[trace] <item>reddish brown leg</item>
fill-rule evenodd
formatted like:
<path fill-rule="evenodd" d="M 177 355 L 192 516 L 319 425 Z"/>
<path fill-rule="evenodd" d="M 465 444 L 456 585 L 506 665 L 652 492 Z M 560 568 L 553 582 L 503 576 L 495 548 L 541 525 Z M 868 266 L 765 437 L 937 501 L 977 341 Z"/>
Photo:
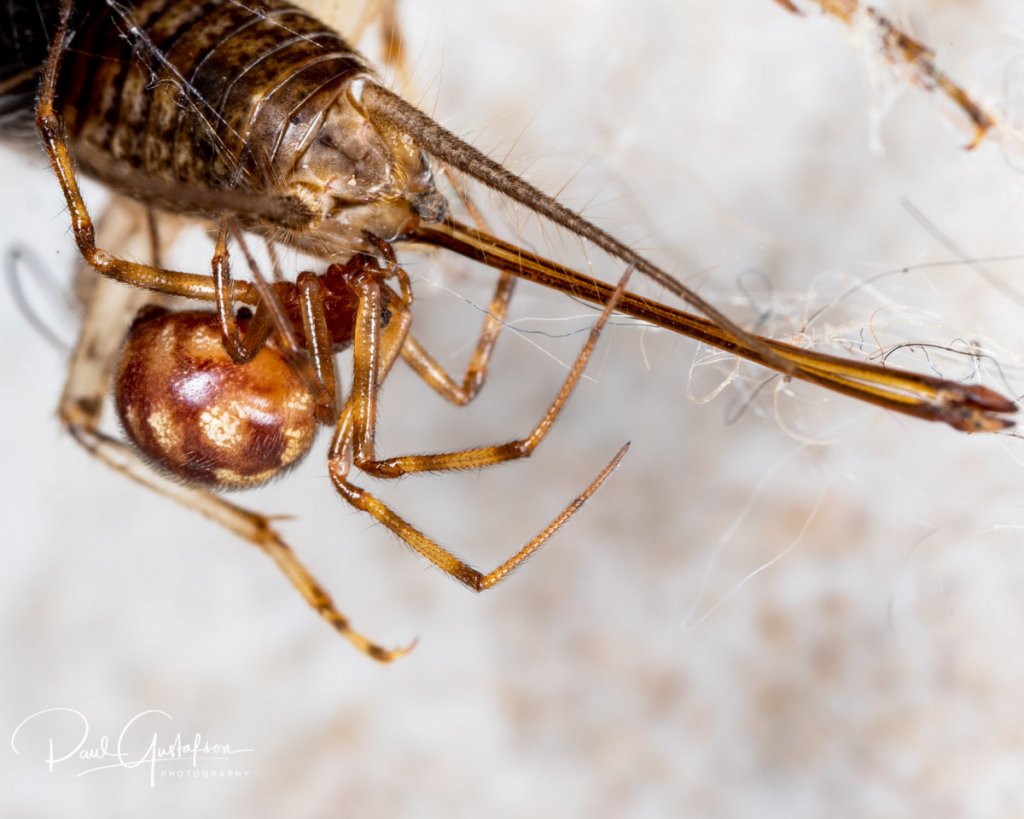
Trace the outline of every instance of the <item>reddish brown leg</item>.
<path fill-rule="evenodd" d="M 311 360 L 317 397 L 317 420 L 324 424 L 332 424 L 337 421 L 339 410 L 338 381 L 332 341 L 323 305 L 322 286 L 320 278 L 309 272 L 302 272 L 296 282 L 300 295 L 300 304 L 306 341 L 306 350 Z"/>
<path fill-rule="evenodd" d="M 507 461 L 529 457 L 547 434 L 566 404 L 581 376 L 607 320 L 618 304 L 625 290 L 632 268 L 630 268 L 619 283 L 596 323 L 557 395 L 542 418 L 527 436 L 502 444 L 473 448 L 451 453 L 401 456 L 385 459 L 376 459 L 373 427 L 356 428 L 355 463 L 360 470 L 379 478 L 395 478 L 407 474 L 426 471 L 442 471 L 480 468 Z M 417 372 L 427 369 L 433 362 L 420 348 L 411 346 L 408 339 L 402 350 L 405 360 L 415 359 Z M 361 442 L 359 436 L 361 431 L 365 438 Z M 435 386 L 428 378 L 427 384 Z"/>
<path fill-rule="evenodd" d="M 227 236 L 229 228 L 229 220 L 225 218 L 220 221 L 212 263 L 213 279 L 215 290 L 215 308 L 218 316 L 224 348 L 236 364 L 242 364 L 251 360 L 265 345 L 272 327 L 272 313 L 265 298 L 261 298 L 254 318 L 246 333 L 242 334 L 237 324 L 233 297 Z"/>
<path fill-rule="evenodd" d="M 526 437 L 509 443 L 442 454 L 408 456 L 380 461 L 374 459 L 374 444 L 377 394 L 380 380 L 392 363 L 387 359 L 389 343 L 382 340 L 392 328 L 382 329 L 380 315 L 380 283 L 369 276 L 359 282 L 360 296 L 354 343 L 354 383 L 352 392 L 337 428 L 331 450 L 329 469 L 335 488 L 353 506 L 367 512 L 397 535 L 412 548 L 448 574 L 477 592 L 494 586 L 541 547 L 597 490 L 624 457 L 629 445 L 623 446 L 580 495 L 564 508 L 546 528 L 507 560 L 486 574 L 477 570 L 422 533 L 374 496 L 349 481 L 348 476 L 354 464 L 367 473 L 382 477 L 394 477 L 412 472 L 477 468 L 529 456 L 547 433 L 565 405 L 581 375 L 605 324 L 622 295 L 629 277 L 630 268 L 607 303 L 562 388 L 541 420 Z"/>
<path fill-rule="evenodd" d="M 431 357 L 417 340 L 410 335 L 402 349 L 403 358 L 420 376 L 426 383 L 447 400 L 458 406 L 464 406 L 474 399 L 485 383 L 489 364 L 498 336 L 505 322 L 516 279 L 511 273 L 502 272 L 486 315 L 479 339 L 465 371 L 461 384 L 453 378 Z"/>

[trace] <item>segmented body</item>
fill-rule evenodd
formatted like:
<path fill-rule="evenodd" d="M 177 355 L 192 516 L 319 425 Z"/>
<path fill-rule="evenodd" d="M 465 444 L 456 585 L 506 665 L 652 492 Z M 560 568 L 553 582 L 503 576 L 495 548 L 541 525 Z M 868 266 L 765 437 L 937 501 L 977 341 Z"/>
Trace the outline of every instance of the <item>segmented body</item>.
<path fill-rule="evenodd" d="M 444 209 L 420 150 L 411 145 L 393 144 L 367 127 L 353 95 L 353 82 L 372 76 L 364 60 L 345 40 L 306 12 L 278 0 L 251 5 L 222 0 L 144 0 L 134 3 L 93 0 L 75 5 L 74 34 L 63 57 L 57 101 L 77 162 L 85 173 L 122 192 L 168 210 L 215 218 L 228 211 L 246 226 L 324 256 L 337 256 L 360 247 L 363 230 L 389 240 L 411 227 L 425 212 L 435 218 Z M 58 2 L 46 0 L 23 30 L 31 33 L 7 70 L 13 75 L 45 57 L 46 36 L 39 36 L 39 26 L 56 18 Z M 21 84 L 3 96 L 13 110 L 32 106 Z M 32 124 L 19 115 L 19 127 Z"/>

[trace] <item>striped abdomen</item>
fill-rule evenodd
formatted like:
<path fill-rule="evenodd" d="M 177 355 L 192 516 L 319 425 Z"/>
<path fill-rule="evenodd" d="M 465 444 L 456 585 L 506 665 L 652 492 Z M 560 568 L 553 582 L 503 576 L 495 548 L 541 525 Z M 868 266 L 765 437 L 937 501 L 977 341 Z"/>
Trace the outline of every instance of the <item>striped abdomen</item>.
<path fill-rule="evenodd" d="M 314 134 L 326 107 L 341 93 L 354 75 L 367 71 L 360 57 L 335 33 L 304 12 L 277 0 L 250 5 L 218 0 L 141 0 L 122 12 L 100 0 L 95 0 L 75 25 L 77 32 L 61 68 L 60 105 L 78 160 L 86 170 L 113 185 L 145 187 L 145 180 L 182 184 L 190 188 L 232 189 L 263 193 L 286 173 Z"/>
<path fill-rule="evenodd" d="M 338 34 L 312 16 L 280 0 L 239 3 L 232 0 L 140 0 L 131 4 L 112 0 L 80 0 L 75 4 L 74 35 L 60 66 L 58 105 L 77 161 L 84 172 L 147 203 L 198 216 L 232 214 L 248 226 L 323 255 L 338 255 L 363 246 L 365 231 L 390 240 L 416 220 L 419 212 L 437 213 L 439 208 L 424 156 L 406 140 L 376 130 L 367 122 L 351 94 L 353 80 L 373 78 L 363 59 Z"/>

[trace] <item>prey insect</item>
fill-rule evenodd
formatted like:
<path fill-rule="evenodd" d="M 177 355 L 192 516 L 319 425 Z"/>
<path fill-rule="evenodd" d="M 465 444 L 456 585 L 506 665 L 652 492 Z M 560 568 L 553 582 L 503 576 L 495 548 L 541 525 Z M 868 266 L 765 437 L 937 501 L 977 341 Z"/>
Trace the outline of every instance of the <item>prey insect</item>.
<path fill-rule="evenodd" d="M 827 355 L 752 334 L 646 258 L 500 166 L 382 86 L 366 63 L 341 37 L 308 14 L 276 0 L 255 6 L 220 0 L 198 4 L 169 0 L 65 2 L 38 6 L 58 23 L 42 68 L 35 120 L 70 211 L 74 236 L 83 258 L 112 285 L 93 299 L 62 401 L 61 418 L 76 440 L 104 462 L 221 523 L 270 554 L 312 607 L 362 651 L 385 662 L 407 651 L 382 648 L 355 631 L 264 516 L 241 509 L 213 490 L 256 485 L 286 470 L 308 451 L 317 425 L 333 426 L 327 469 L 338 495 L 382 524 L 434 565 L 477 592 L 494 586 L 545 543 L 599 487 L 626 454 L 624 446 L 541 532 L 490 573 L 475 570 L 351 480 L 355 471 L 384 479 L 428 471 L 472 469 L 529 456 L 547 435 L 570 396 L 613 310 L 722 348 L 781 372 L 885 408 L 968 431 L 996 431 L 1010 427 L 1014 403 L 990 389 Z M 482 388 L 517 277 L 596 303 L 602 312 L 557 395 L 529 434 L 508 442 L 449 453 L 378 457 L 375 442 L 379 389 L 400 357 L 435 391 L 455 405 L 469 404 Z M 415 245 L 446 249 L 500 271 L 477 347 L 461 381 L 449 375 L 413 336 L 413 292 L 397 251 Z M 117 257 L 97 246 L 93 223 L 77 182 L 76 162 L 86 173 L 150 207 L 209 220 L 218 227 L 211 273 L 187 273 Z M 452 167 L 572 232 L 626 266 L 616 287 L 525 250 L 456 219 L 433 174 Z M 116 404 L 133 448 L 99 430 L 103 400 L 119 341 L 104 320 L 116 300 L 135 301 L 142 291 L 206 302 L 213 311 L 142 311 L 133 325 L 113 378 Z M 252 280 L 235 279 L 228 259 L 231 236 L 248 260 L 244 234 L 256 233 L 322 260 L 324 273 L 303 273 L 293 281 L 267 281 L 254 263 Z M 626 291 L 628 276 L 645 276 L 704 314 L 704 318 Z M 352 386 L 342 399 L 334 355 L 352 347 Z"/>

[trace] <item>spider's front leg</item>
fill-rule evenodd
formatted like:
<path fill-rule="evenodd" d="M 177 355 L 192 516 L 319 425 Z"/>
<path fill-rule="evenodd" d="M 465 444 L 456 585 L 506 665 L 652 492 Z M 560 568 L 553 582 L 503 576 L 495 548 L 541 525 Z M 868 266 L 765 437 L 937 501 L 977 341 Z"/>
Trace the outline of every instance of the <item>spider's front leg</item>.
<path fill-rule="evenodd" d="M 543 530 L 507 560 L 488 573 L 482 573 L 414 527 L 375 496 L 348 480 L 353 465 L 371 476 L 390 478 L 423 471 L 443 471 L 479 468 L 529 456 L 548 433 L 575 388 L 605 324 L 621 298 L 632 269 L 628 269 L 605 307 L 556 398 L 528 436 L 510 442 L 447 453 L 403 456 L 381 460 L 376 457 L 375 440 L 379 386 L 399 354 L 424 366 L 417 344 L 410 351 L 409 322 L 405 309 L 384 327 L 380 279 L 368 271 L 356 284 L 359 296 L 353 344 L 353 388 L 337 426 L 331 449 L 329 472 L 337 491 L 352 505 L 368 513 L 430 562 L 476 592 L 491 588 L 539 549 L 597 490 L 618 465 L 629 447 L 624 445 L 578 497 L 574 498 Z M 424 381 L 444 395 L 433 378 Z"/>

